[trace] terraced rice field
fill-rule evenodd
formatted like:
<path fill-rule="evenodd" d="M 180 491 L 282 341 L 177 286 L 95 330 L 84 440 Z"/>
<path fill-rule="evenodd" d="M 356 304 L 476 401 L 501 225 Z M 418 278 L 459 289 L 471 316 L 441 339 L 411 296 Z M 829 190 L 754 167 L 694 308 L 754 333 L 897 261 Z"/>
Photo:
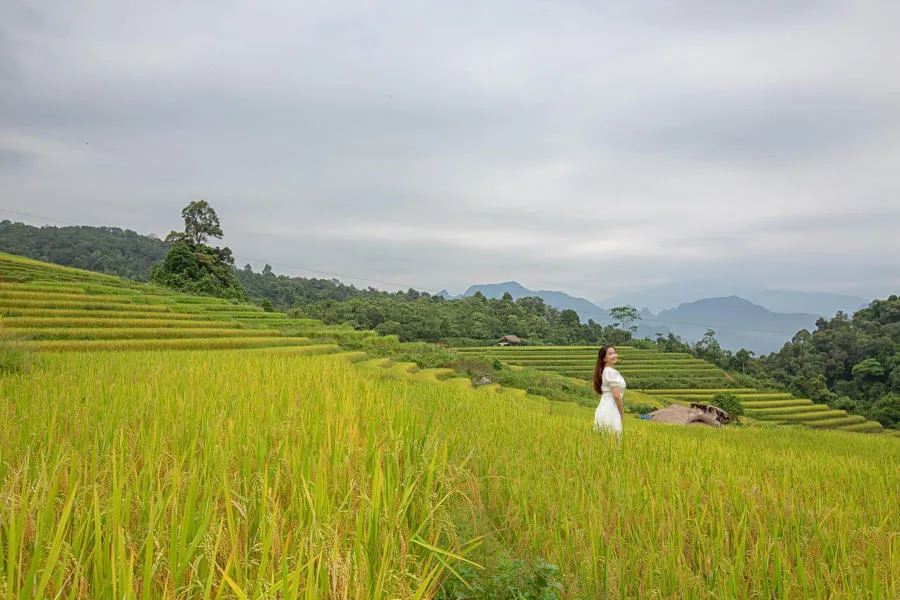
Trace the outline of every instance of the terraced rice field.
<path fill-rule="evenodd" d="M 728 375 L 716 366 L 683 353 L 666 353 L 623 346 L 617 348 L 620 358 L 616 368 L 624 375 L 630 389 L 636 389 L 670 403 L 689 404 L 693 402 L 709 402 L 716 392 L 729 392 L 738 396 L 747 416 L 753 419 L 779 425 L 799 425 L 822 429 L 835 429 L 900 437 L 900 432 L 884 429 L 880 423 L 854 415 L 784 393 L 761 392 L 754 389 L 736 388 Z M 592 378 L 598 347 L 517 347 L 464 348 L 460 352 L 475 353 L 499 359 L 505 364 L 555 372 L 569 376 L 588 380 Z"/>
<path fill-rule="evenodd" d="M 426 369 L 362 355 L 292 356 L 303 346 L 236 351 L 52 353 L 42 357 L 41 368 L 0 380 L 0 531 L 0 586 L 10 598 L 238 598 L 418 600 L 438 598 L 459 572 L 489 577 L 499 555 L 559 565 L 560 598 L 894 598 L 900 589 L 895 494 L 900 463 L 892 442 L 842 433 L 750 428 L 719 430 L 661 427 L 628 417 L 625 444 L 618 446 L 591 431 L 591 410 L 573 403 L 555 403 L 497 386 L 478 387 L 441 369 Z"/>
<path fill-rule="evenodd" d="M 341 344 L 374 337 L 374 332 L 357 332 L 348 327 L 327 327 L 310 319 L 290 319 L 282 313 L 269 313 L 256 306 L 232 303 L 221 299 L 189 296 L 100 274 L 58 266 L 0 253 L 0 324 L 4 341 L 16 347 L 32 351 L 52 351 L 233 349 L 271 347 L 289 347 L 315 345 L 334 350 Z"/>
<path fill-rule="evenodd" d="M 0 377 L 0 596 L 14 598 L 234 598 L 418 600 L 468 597 L 464 593 L 442 594 L 460 575 L 490 581 L 499 556 L 558 564 L 559 598 L 895 598 L 900 594 L 900 516 L 895 509 L 899 457 L 892 441 L 828 430 L 666 428 L 628 417 L 622 446 L 591 431 L 592 409 L 491 385 L 477 387 L 448 369 L 425 369 L 359 353 L 336 353 L 333 340 L 370 335 L 203 298 L 189 298 L 134 284 L 0 256 L 0 295 L 5 326 L 17 333 L 10 343 L 46 351 L 34 368 Z M 755 398 L 771 410 L 803 406 L 760 393 Z M 233 344 L 237 351 L 196 350 L 194 345 Z M 669 398 L 701 390 L 655 388 Z M 81 307 L 58 295 L 91 297 Z M 97 347 L 143 351 L 90 351 Z"/>

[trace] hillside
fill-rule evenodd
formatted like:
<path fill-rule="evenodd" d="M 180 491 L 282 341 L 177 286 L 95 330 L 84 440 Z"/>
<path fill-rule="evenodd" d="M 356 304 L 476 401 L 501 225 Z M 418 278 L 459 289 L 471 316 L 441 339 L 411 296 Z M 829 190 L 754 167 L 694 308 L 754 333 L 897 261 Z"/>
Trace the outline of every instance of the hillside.
<path fill-rule="evenodd" d="M 464 293 L 462 297 L 469 297 L 480 291 L 487 298 L 501 299 L 508 292 L 514 300 L 526 297 L 540 297 L 549 305 L 561 310 L 570 309 L 575 311 L 583 322 L 591 320 L 604 325 L 609 324 L 609 312 L 585 299 L 572 296 L 563 292 L 542 290 L 538 291 L 531 290 L 514 281 L 504 283 L 471 285 Z"/>
<path fill-rule="evenodd" d="M 683 353 L 669 353 L 618 346 L 620 361 L 616 367 L 626 379 L 628 386 L 627 397 L 637 391 L 667 403 L 709 402 L 717 392 L 730 392 L 738 397 L 747 416 L 771 425 L 799 425 L 822 429 L 834 428 L 846 431 L 880 434 L 890 437 L 900 437 L 900 431 L 885 430 L 880 423 L 802 398 L 798 398 L 788 393 L 772 392 L 738 387 L 729 375 L 714 365 Z M 521 347 L 464 348 L 459 351 L 470 354 L 482 354 L 499 360 L 508 366 L 541 370 L 587 381 L 591 380 L 597 352 L 595 347 Z"/>
<path fill-rule="evenodd" d="M 283 313 L 265 312 L 258 307 L 207 297 L 194 297 L 147 285 L 123 280 L 116 277 L 58 266 L 0 253 L 0 312 L 4 339 L 15 348 L 39 351 L 154 349 L 205 349 L 283 347 L 306 351 L 337 350 L 333 342 L 372 337 L 373 332 L 358 332 L 348 327 L 327 327 L 311 319 L 290 319 Z"/>
<path fill-rule="evenodd" d="M 158 238 L 114 227 L 70 226 L 61 227 L 51 226 L 37 227 L 5 220 L 0 222 L 0 251 L 55 264 L 93 271 L 140 281 L 147 281 L 152 266 L 164 259 L 168 251 L 168 245 Z"/>
<path fill-rule="evenodd" d="M 18 332 L 12 347 L 32 348 L 39 358 L 19 373 L 0 372 L 0 561 L 0 583 L 12 597 L 123 598 L 246 597 L 321 600 L 334 597 L 412 600 L 495 600 L 508 593 L 554 600 L 610 597 L 887 597 L 896 591 L 888 540 L 900 527 L 893 497 L 900 457 L 885 436 L 858 436 L 836 431 L 752 427 L 714 431 L 627 420 L 625 444 L 618 447 L 591 430 L 591 407 L 547 401 L 526 391 L 472 383 L 449 369 L 418 368 L 413 363 L 338 351 L 338 345 L 377 349 L 384 338 L 209 298 L 187 296 L 117 279 L 0 254 L 0 298 L 5 326 Z M 630 380 L 655 377 L 660 358 L 622 348 Z M 722 375 L 688 357 L 670 357 L 703 378 Z M 565 369 L 582 371 L 584 349 L 573 348 Z M 187 334 L 192 350 L 174 343 L 162 330 Z M 91 348 L 106 336 L 116 344 L 99 353 Z M 219 351 L 221 339 L 241 346 Z"/>
<path fill-rule="evenodd" d="M 165 257 L 168 246 L 157 238 L 111 227 L 37 227 L 4 221 L 0 223 L 0 250 L 65 266 L 71 266 L 143 281 L 148 278 L 150 267 Z M 809 311 L 803 314 L 781 314 L 734 296 L 730 298 L 708 298 L 684 304 L 656 315 L 642 309 L 636 337 L 653 339 L 671 332 L 691 342 L 701 339 L 708 328 L 715 329 L 720 345 L 732 351 L 745 348 L 759 354 L 776 352 L 799 331 L 813 326 L 817 317 Z M 412 290 L 392 294 L 374 289 L 360 289 L 334 280 L 276 275 L 267 264 L 261 273 L 254 272 L 248 265 L 235 272 L 248 297 L 260 302 L 267 299 L 276 309 L 284 311 L 317 303 L 327 304 L 310 308 L 316 318 L 324 318 L 332 301 L 346 302 L 353 299 L 385 299 L 402 303 L 425 294 Z M 406 308 L 375 302 L 356 314 L 350 305 L 342 311 L 348 318 L 336 322 L 358 321 L 363 329 L 371 329 L 383 322 L 398 323 L 392 329 L 406 339 L 426 339 L 434 341 L 442 337 L 470 337 L 479 332 L 484 333 L 483 342 L 509 332 L 527 338 L 535 327 L 520 322 L 517 331 L 505 326 L 503 331 L 452 332 L 446 324 L 437 332 L 434 327 L 422 328 L 403 320 Z M 514 281 L 471 286 L 460 298 L 470 297 L 476 292 L 499 300 L 507 292 L 516 300 L 527 297 L 538 297 L 558 311 L 574 310 L 583 324 L 591 320 L 602 326 L 611 325 L 608 310 L 589 301 L 559 291 L 531 290 Z M 839 305 L 856 302 L 850 297 L 784 292 L 771 292 L 766 297 L 780 306 L 808 300 L 812 307 Z M 576 332 L 541 340 L 546 343 L 591 343 L 590 337 Z M 642 307 L 640 292 L 626 298 L 619 303 Z M 450 295 L 443 290 L 435 296 L 450 299 Z M 436 321 L 447 324 L 447 317 L 441 316 Z M 707 288 L 696 289 L 698 296 Z"/>

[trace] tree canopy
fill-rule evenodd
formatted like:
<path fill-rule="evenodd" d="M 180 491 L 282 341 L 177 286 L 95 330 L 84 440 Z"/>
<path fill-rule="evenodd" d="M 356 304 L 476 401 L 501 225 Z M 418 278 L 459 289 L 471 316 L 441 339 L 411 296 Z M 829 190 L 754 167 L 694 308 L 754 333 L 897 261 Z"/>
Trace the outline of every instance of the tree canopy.
<path fill-rule="evenodd" d="M 181 212 L 186 226 L 183 232 L 172 231 L 166 239 L 170 249 L 164 261 L 153 267 L 150 278 L 151 282 L 189 293 L 208 295 L 245 301 L 246 295 L 235 273 L 233 256 L 230 249 L 209 246 L 204 243 L 210 238 L 221 238 L 223 234 L 218 217 L 212 207 L 204 200 L 192 202 Z"/>

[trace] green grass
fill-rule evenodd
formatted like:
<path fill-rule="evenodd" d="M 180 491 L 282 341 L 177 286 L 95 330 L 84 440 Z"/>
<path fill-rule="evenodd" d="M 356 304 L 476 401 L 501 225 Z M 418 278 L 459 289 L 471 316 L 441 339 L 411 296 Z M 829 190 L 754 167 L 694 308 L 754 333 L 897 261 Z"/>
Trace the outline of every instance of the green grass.
<path fill-rule="evenodd" d="M 97 329 L 126 328 L 168 328 L 191 329 L 243 329 L 240 323 L 221 321 L 192 320 L 175 318 L 170 318 L 179 315 L 171 314 L 148 313 L 147 318 L 113 318 L 104 314 L 102 319 L 93 316 L 89 317 L 54 317 L 32 318 L 9 317 L 4 319 L 4 323 L 9 329 L 36 330 L 44 329 L 75 328 L 93 327 Z"/>
<path fill-rule="evenodd" d="M 715 388 L 711 389 L 660 389 L 648 390 L 647 393 L 653 395 L 670 395 L 691 394 L 695 395 L 700 393 L 705 394 L 712 395 L 716 393 L 733 393 L 738 395 L 743 394 L 755 394 L 757 391 L 751 388 Z"/>
<path fill-rule="evenodd" d="M 21 340 L 119 340 L 193 338 L 268 338 L 279 336 L 280 332 L 272 330 L 251 330 L 216 327 L 210 328 L 184 328 L 171 325 L 167 327 L 154 328 L 146 327 L 136 328 L 120 327 L 90 328 L 69 327 L 59 328 L 35 328 L 19 329 L 7 327 L 4 332 L 11 338 Z"/>
<path fill-rule="evenodd" d="M 876 421 L 868 421 L 860 423 L 841 426 L 841 430 L 855 432 L 878 433 L 885 431 L 882 425 Z"/>
<path fill-rule="evenodd" d="M 828 419 L 816 420 L 806 423 L 811 427 L 818 428 L 833 428 L 858 425 L 867 422 L 864 417 L 857 415 L 846 416 L 844 412 L 845 416 Z"/>
<path fill-rule="evenodd" d="M 169 311 L 161 311 L 155 310 L 147 311 L 135 309 L 115 310 L 77 309 L 27 308 L 7 307 L 0 310 L 0 315 L 9 320 L 16 318 L 57 319 L 160 319 L 171 320 L 175 319 L 188 321 L 193 320 L 215 320 L 202 313 L 180 313 Z"/>
<path fill-rule="evenodd" d="M 232 337 L 165 339 L 100 339 L 78 340 L 21 341 L 17 346 L 30 351 L 59 352 L 88 352 L 110 350 L 184 350 L 245 348 L 265 346 L 295 346 L 310 343 L 308 338 L 267 337 Z"/>
<path fill-rule="evenodd" d="M 169 306 L 162 304 L 143 304 L 124 302 L 117 298 L 113 299 L 107 298 L 98 302 L 86 295 L 82 301 L 60 301 L 49 299 L 20 299 L 0 298 L 0 312 L 6 313 L 6 309 L 25 308 L 35 309 L 40 308 L 52 309 L 73 310 L 77 309 L 86 310 L 122 311 L 165 312 L 172 310 Z"/>
<path fill-rule="evenodd" d="M 664 426 L 628 417 L 621 448 L 591 431 L 592 409 L 495 388 L 472 390 L 467 379 L 434 380 L 383 360 L 353 364 L 343 357 L 301 356 L 275 350 L 225 352 L 60 354 L 43 356 L 41 368 L 0 380 L 0 394 L 14 410 L 0 412 L 0 573 L 11 597 L 202 597 L 305 598 L 429 598 L 460 563 L 451 553 L 486 565 L 499 553 L 558 564 L 565 598 L 841 598 L 896 597 L 898 591 L 896 541 L 900 515 L 894 509 L 900 456 L 896 440 L 824 430 L 743 428 L 718 430 Z M 466 542 L 487 534 L 479 548 Z"/>

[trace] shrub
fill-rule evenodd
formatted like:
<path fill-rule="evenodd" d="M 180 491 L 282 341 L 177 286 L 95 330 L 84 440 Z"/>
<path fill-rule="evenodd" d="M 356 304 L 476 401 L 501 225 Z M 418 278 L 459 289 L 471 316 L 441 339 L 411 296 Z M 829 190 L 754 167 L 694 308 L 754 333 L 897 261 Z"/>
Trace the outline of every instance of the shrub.
<path fill-rule="evenodd" d="M 884 426 L 890 428 L 896 428 L 900 427 L 900 395 L 892 393 L 888 393 L 879 399 L 869 410 L 868 418 L 878 421 Z"/>
<path fill-rule="evenodd" d="M 451 575 L 435 596 L 436 600 L 559 600 L 562 596 L 563 586 L 558 580 L 560 570 L 558 566 L 547 563 L 540 559 L 530 563 L 525 560 L 502 558 L 494 570 L 479 572 L 467 564 L 461 565 L 457 571 L 468 584 L 467 586 Z"/>
<path fill-rule="evenodd" d="M 493 369 L 492 360 L 484 356 L 468 354 L 470 355 L 457 355 L 449 366 L 458 372 L 463 373 L 471 377 L 487 376 L 493 374 Z"/>
<path fill-rule="evenodd" d="M 646 404 L 638 403 L 634 404 L 630 403 L 625 403 L 624 407 L 626 412 L 638 414 L 646 414 L 654 411 L 657 409 L 654 407 Z"/>
<path fill-rule="evenodd" d="M 709 403 L 726 411 L 733 417 L 738 417 L 744 414 L 740 399 L 734 394 L 729 392 L 721 393 L 721 392 L 713 395 Z"/>
<path fill-rule="evenodd" d="M 845 395 L 846 396 L 841 396 L 834 400 L 829 405 L 832 409 L 841 410 L 851 413 L 855 411 L 857 407 L 857 403 L 849 397 Z"/>

